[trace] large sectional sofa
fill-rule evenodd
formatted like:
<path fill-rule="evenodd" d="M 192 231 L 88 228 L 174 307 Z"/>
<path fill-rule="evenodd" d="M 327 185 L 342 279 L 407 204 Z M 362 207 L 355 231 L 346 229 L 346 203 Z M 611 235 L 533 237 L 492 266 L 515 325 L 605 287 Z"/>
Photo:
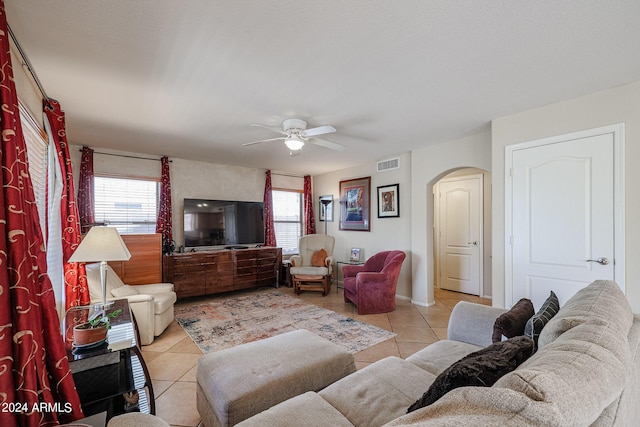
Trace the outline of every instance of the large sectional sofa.
<path fill-rule="evenodd" d="M 407 414 L 407 409 L 427 391 L 438 376 L 463 357 L 491 345 L 495 322 L 507 310 L 464 302 L 455 306 L 450 319 L 447 340 L 439 341 L 405 359 L 389 357 L 343 377 L 318 391 L 308 391 L 287 399 L 241 422 L 238 426 L 401 426 L 406 425 L 449 426 L 640 426 L 640 316 L 633 314 L 626 298 L 614 281 L 596 281 L 581 290 L 562 306 L 541 331 L 536 352 L 518 367 L 503 376 L 491 387 L 456 387 L 431 404 Z M 304 384 L 305 378 L 301 374 L 298 381 Z"/>

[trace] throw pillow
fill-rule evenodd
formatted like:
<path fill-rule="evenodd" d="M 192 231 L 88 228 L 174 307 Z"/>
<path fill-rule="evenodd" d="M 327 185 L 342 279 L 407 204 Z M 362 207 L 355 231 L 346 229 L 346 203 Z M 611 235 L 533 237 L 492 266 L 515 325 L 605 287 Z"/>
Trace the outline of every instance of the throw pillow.
<path fill-rule="evenodd" d="M 523 298 L 518 301 L 510 310 L 497 318 L 494 324 L 492 339 L 494 343 L 502 340 L 502 337 L 510 338 L 523 335 L 527 321 L 535 314 L 534 306 L 529 299 Z"/>
<path fill-rule="evenodd" d="M 549 296 L 538 312 L 527 321 L 524 334 L 533 340 L 534 344 L 534 351 L 537 351 L 538 345 L 538 339 L 541 332 L 544 327 L 559 310 L 560 308 L 558 299 L 555 293 L 551 291 Z"/>
<path fill-rule="evenodd" d="M 483 349 L 468 355 L 456 362 L 440 374 L 421 398 L 408 408 L 408 413 L 429 405 L 433 403 L 448 392 L 456 388 L 468 386 L 490 387 L 501 377 L 514 370 L 533 354 L 533 340 L 523 336 L 519 336 L 495 343 Z"/>
<path fill-rule="evenodd" d="M 312 258 L 311 262 L 312 266 L 317 267 L 324 267 L 325 265 L 325 259 L 326 259 L 328 255 L 325 249 L 321 249 L 317 251 L 316 251 L 312 254 Z"/>

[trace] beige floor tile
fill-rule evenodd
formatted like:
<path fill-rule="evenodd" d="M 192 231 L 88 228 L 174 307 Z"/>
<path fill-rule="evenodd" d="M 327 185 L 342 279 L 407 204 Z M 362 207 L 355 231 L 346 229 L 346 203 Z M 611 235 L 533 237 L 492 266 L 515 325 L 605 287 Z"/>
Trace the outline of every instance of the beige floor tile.
<path fill-rule="evenodd" d="M 391 339 L 368 348 L 353 355 L 356 362 L 363 362 L 372 363 L 379 360 L 389 356 L 395 356 L 400 357 L 400 353 L 397 345 L 395 339 Z"/>
<path fill-rule="evenodd" d="M 397 335 L 395 339 L 398 342 L 414 342 L 428 344 L 438 341 L 438 337 L 424 322 L 423 325 L 399 325 L 393 324 L 393 330 Z"/>
<path fill-rule="evenodd" d="M 154 394 L 157 402 L 158 397 L 167 390 L 170 386 L 174 384 L 174 381 L 160 380 L 152 380 L 152 385 L 154 390 Z"/>
<path fill-rule="evenodd" d="M 168 349 L 168 352 L 175 353 L 185 353 L 198 354 L 202 355 L 203 353 L 201 349 L 198 346 L 191 338 L 187 336 L 177 343 Z"/>
<path fill-rule="evenodd" d="M 185 375 L 181 377 L 178 381 L 189 382 L 196 382 L 196 370 L 197 372 L 196 366 L 193 366 Z"/>
<path fill-rule="evenodd" d="M 172 425 L 181 426 L 191 426 L 196 427 L 200 422 L 200 418 L 197 411 L 195 395 L 196 391 L 196 384 L 189 382 L 176 382 L 156 400 L 156 415 Z"/>
<path fill-rule="evenodd" d="M 162 355 L 156 358 L 147 364 L 148 369 L 152 380 L 167 380 L 176 381 L 187 373 L 190 369 L 194 367 L 197 361 L 202 356 L 197 354 L 173 353 L 163 353 Z"/>

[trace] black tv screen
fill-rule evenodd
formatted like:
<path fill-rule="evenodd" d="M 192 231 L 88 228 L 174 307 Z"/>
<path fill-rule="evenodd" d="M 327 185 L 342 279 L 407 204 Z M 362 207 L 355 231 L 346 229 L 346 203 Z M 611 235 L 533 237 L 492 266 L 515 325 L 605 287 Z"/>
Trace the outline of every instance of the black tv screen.
<path fill-rule="evenodd" d="M 264 243 L 264 234 L 263 203 L 258 202 L 194 199 L 184 199 L 184 231 L 185 247 L 255 245 Z"/>

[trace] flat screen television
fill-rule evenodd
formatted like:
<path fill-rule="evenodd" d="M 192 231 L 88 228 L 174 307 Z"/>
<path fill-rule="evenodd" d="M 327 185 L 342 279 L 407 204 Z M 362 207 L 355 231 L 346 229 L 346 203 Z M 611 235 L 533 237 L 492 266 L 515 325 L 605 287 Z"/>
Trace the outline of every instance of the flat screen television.
<path fill-rule="evenodd" d="M 216 246 L 221 246 L 237 248 L 244 246 L 264 244 L 264 210 L 262 202 L 229 201 L 225 200 L 184 199 L 184 231 L 185 247 Z"/>

